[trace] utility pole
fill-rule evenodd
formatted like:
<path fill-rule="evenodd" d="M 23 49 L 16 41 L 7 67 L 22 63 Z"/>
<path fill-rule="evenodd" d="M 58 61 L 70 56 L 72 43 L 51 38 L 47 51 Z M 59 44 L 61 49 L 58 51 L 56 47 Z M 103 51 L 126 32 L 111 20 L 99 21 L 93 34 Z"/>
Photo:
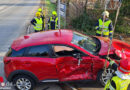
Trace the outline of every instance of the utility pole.
<path fill-rule="evenodd" d="M 67 2 L 65 0 L 65 7 L 66 5 L 65 13 L 64 24 L 64 30 L 66 27 L 66 16 L 67 6 Z"/>
<path fill-rule="evenodd" d="M 60 0 L 58 0 L 58 27 L 60 30 Z"/>

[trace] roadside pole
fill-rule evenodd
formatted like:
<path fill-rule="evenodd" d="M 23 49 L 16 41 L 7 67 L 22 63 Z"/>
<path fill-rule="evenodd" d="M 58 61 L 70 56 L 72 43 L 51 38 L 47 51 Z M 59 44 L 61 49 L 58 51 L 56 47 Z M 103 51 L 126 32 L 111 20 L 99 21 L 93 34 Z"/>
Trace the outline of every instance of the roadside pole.
<path fill-rule="evenodd" d="M 65 11 L 65 15 L 64 26 L 64 30 L 66 27 L 66 9 Z M 66 0 L 65 2 L 65 6 L 68 6 L 67 5 Z M 66 8 L 67 8 L 68 7 L 66 7 Z"/>
<path fill-rule="evenodd" d="M 58 27 L 60 30 L 60 0 L 58 0 Z"/>
<path fill-rule="evenodd" d="M 66 26 L 66 3 L 60 3 L 60 15 L 62 18 L 63 20 L 64 18 L 64 30 Z"/>

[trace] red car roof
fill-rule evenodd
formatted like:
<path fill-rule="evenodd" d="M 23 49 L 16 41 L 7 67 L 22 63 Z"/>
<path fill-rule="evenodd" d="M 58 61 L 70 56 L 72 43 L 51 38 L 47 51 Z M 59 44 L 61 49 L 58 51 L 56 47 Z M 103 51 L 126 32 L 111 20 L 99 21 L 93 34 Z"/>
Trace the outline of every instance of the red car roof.
<path fill-rule="evenodd" d="M 73 32 L 71 30 L 67 30 L 63 29 L 65 30 L 61 29 L 63 30 L 53 30 L 42 32 L 35 33 L 20 37 L 21 38 L 16 39 L 13 43 L 11 47 L 12 48 L 16 50 L 17 50 L 21 49 L 25 47 L 37 45 L 48 44 L 59 44 L 70 43 L 72 39 L 73 35 Z"/>

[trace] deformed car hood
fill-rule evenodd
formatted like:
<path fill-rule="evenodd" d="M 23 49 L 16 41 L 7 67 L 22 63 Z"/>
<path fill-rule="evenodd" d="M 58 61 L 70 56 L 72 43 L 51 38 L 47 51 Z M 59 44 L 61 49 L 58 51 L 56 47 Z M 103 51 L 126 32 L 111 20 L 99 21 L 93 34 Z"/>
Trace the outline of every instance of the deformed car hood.
<path fill-rule="evenodd" d="M 98 54 L 101 55 L 107 55 L 108 53 L 109 46 L 110 42 L 110 39 L 102 37 L 96 37 L 100 40 L 101 46 L 100 50 Z M 115 50 L 112 45 L 111 47 L 110 54 L 113 54 Z"/>
<path fill-rule="evenodd" d="M 130 51 L 127 50 L 130 50 L 130 45 L 120 40 L 114 39 L 112 41 L 111 49 L 109 54 L 114 54 L 115 52 L 115 50 L 119 50 L 123 49 L 128 51 L 129 53 Z M 101 46 L 100 50 L 98 54 L 99 55 L 107 55 L 108 53 L 109 46 L 110 42 L 110 39 L 103 37 L 95 37 L 98 38 L 100 40 Z"/>

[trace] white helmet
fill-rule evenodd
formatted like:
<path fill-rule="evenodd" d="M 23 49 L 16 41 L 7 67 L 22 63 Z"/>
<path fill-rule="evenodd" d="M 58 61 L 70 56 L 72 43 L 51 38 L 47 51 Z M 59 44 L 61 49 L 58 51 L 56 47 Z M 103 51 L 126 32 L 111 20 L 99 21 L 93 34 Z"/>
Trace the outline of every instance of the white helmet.
<path fill-rule="evenodd" d="M 104 11 L 102 14 L 104 17 L 104 15 L 108 17 L 109 17 L 109 12 L 108 11 Z"/>

